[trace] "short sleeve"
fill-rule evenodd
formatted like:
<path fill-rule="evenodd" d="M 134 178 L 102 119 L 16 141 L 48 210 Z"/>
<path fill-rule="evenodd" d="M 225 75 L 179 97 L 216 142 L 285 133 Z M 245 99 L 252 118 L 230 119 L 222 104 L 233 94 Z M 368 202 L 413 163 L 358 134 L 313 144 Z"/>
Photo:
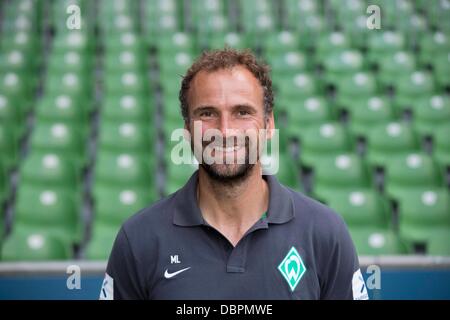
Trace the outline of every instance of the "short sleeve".
<path fill-rule="evenodd" d="M 326 269 L 326 274 L 323 288 L 321 290 L 321 299 L 342 300 L 367 300 L 368 296 L 366 286 L 360 270 L 359 262 L 355 247 L 345 224 L 342 220 L 339 225 L 329 262 Z"/>
<path fill-rule="evenodd" d="M 145 280 L 142 274 L 138 272 L 139 268 L 137 264 L 137 261 L 134 256 L 127 236 L 125 230 L 121 228 L 116 238 L 108 262 L 105 277 L 100 294 L 100 300 L 126 300 L 130 299 L 137 300 L 146 299 L 145 288 Z"/>

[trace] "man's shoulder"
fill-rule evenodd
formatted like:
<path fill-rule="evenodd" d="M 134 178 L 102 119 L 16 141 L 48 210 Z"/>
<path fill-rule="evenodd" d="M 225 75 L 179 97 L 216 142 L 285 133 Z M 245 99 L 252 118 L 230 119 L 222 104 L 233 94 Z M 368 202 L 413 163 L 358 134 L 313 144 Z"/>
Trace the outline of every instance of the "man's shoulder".
<path fill-rule="evenodd" d="M 172 221 L 173 199 L 176 193 L 174 193 L 157 201 L 146 207 L 134 214 L 123 223 L 122 228 L 128 233 L 136 233 L 143 232 L 147 233 L 153 230 L 159 230 Z"/>
<path fill-rule="evenodd" d="M 304 194 L 288 189 L 291 193 L 294 204 L 295 216 L 294 222 L 297 230 L 301 230 L 305 237 L 314 243 L 317 261 L 328 261 L 338 247 L 341 252 L 345 252 L 352 256 L 355 249 L 349 233 L 348 227 L 341 216 L 331 208 L 320 202 Z"/>
<path fill-rule="evenodd" d="M 340 215 L 331 208 L 315 199 L 312 198 L 300 192 L 287 187 L 286 187 L 291 194 L 291 197 L 293 202 L 296 219 L 299 224 L 313 226 L 316 232 L 322 232 L 326 233 L 335 231 L 337 232 L 343 229 L 341 228 L 346 228 L 345 223 Z"/>

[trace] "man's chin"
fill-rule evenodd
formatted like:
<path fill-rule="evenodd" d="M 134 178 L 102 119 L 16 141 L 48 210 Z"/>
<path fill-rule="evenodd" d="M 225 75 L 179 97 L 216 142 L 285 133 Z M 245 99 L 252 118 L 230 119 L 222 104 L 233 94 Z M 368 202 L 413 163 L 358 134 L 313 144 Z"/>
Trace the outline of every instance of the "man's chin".
<path fill-rule="evenodd" d="M 254 166 L 253 164 L 216 164 L 210 165 L 204 164 L 200 164 L 200 165 L 208 175 L 212 179 L 224 183 L 230 183 L 237 182 L 243 180 L 248 177 L 250 173 Z"/>

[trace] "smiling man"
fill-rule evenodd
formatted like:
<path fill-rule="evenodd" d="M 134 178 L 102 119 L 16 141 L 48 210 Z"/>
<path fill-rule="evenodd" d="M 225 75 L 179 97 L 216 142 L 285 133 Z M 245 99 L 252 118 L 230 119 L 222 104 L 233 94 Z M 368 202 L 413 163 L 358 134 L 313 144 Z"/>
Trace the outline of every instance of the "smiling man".
<path fill-rule="evenodd" d="M 323 205 L 280 184 L 274 176 L 263 175 L 260 160 L 261 142 L 246 133 L 267 130 L 269 139 L 274 128 L 272 85 L 267 66 L 259 63 L 251 52 L 225 49 L 205 53 L 192 65 L 183 79 L 180 94 L 181 107 L 186 129 L 192 137 L 191 145 L 199 163 L 199 169 L 180 190 L 138 213 L 124 223 L 116 239 L 108 264 L 104 284 L 100 294 L 100 299 L 367 299 L 367 294 L 354 246 L 344 223 L 339 216 Z M 200 123 L 201 130 L 193 130 Z"/>

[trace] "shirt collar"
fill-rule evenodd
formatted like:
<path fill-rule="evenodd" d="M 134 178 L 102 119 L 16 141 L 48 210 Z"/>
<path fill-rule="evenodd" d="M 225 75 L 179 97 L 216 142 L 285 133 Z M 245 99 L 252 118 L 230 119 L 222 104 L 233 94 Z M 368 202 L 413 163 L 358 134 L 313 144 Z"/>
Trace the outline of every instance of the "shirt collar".
<path fill-rule="evenodd" d="M 173 223 L 176 225 L 185 227 L 203 225 L 206 223 L 202 216 L 197 199 L 198 172 L 197 170 L 184 186 L 174 194 L 174 208 Z M 275 176 L 271 175 L 266 175 L 262 177 L 267 181 L 269 189 L 269 207 L 267 213 L 267 223 L 282 224 L 287 222 L 294 218 L 294 206 L 290 191 L 285 187 L 279 183 Z"/>

